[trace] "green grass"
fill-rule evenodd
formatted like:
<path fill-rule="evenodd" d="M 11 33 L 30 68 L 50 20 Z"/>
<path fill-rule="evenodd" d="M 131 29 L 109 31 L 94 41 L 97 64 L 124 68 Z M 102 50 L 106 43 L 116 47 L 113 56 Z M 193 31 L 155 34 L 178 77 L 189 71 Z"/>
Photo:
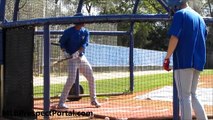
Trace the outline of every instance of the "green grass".
<path fill-rule="evenodd" d="M 135 87 L 134 92 L 143 92 L 143 91 L 155 89 L 161 87 L 168 85 L 172 85 L 172 73 L 167 73 L 163 74 L 160 74 L 150 75 L 136 76 L 135 79 Z"/>
<path fill-rule="evenodd" d="M 213 70 L 211 69 L 207 69 L 203 71 L 202 70 L 201 75 L 213 75 Z"/>
<path fill-rule="evenodd" d="M 139 92 L 141 91 L 153 89 L 157 87 L 168 85 L 172 83 L 172 78 L 171 74 L 154 74 L 156 75 L 151 75 L 135 76 L 134 83 L 134 92 Z M 127 76 L 126 78 L 122 78 L 110 79 L 100 80 L 96 81 L 96 89 L 97 93 L 110 93 L 125 92 L 129 90 L 129 79 Z M 64 84 L 52 84 L 50 87 L 50 95 L 52 96 L 56 96 L 60 93 L 63 88 Z M 88 83 L 87 81 L 80 82 L 80 83 L 84 89 L 84 93 L 87 94 L 88 94 L 89 90 Z M 43 92 L 43 86 L 35 86 L 34 89 L 34 93 L 38 93 Z M 42 94 L 35 94 L 35 97 L 42 97 Z"/>
<path fill-rule="evenodd" d="M 135 76 L 134 79 L 134 92 L 141 92 L 154 89 L 168 85 L 172 85 L 172 72 L 170 72 L 168 73 L 161 74 L 147 75 Z M 125 92 L 129 90 L 129 77 L 124 77 L 126 78 L 107 79 L 103 80 L 97 80 L 96 83 L 96 89 L 97 93 L 108 93 Z M 64 84 L 52 84 L 50 87 L 50 95 L 52 96 L 56 96 L 61 93 L 61 92 L 63 88 Z M 89 93 L 88 81 L 84 81 L 80 82 L 80 83 L 84 89 L 84 93 L 87 94 Z M 43 92 L 43 86 L 35 86 L 34 89 L 34 93 L 39 93 Z M 213 70 L 206 70 L 202 72 L 201 75 L 213 75 Z M 42 94 L 36 94 L 33 96 L 38 97 L 42 97 Z"/>

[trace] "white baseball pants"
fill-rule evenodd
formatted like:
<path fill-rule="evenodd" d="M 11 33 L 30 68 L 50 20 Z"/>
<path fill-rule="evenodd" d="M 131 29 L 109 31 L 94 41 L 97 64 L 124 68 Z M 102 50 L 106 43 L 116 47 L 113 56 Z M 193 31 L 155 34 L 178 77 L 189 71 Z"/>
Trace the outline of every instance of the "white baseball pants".
<path fill-rule="evenodd" d="M 91 102 L 96 100 L 96 93 L 94 80 L 93 71 L 91 66 L 84 55 L 81 57 L 80 57 L 73 59 L 69 59 L 68 62 L 68 77 L 63 89 L 60 99 L 59 104 L 61 104 L 65 103 L 66 100 L 68 96 L 70 90 L 72 86 L 75 82 L 76 78 L 77 70 L 79 67 L 79 72 L 83 74 L 88 81 L 89 85 L 90 98 Z"/>
<path fill-rule="evenodd" d="M 207 116 L 205 112 L 204 108 L 200 101 L 198 99 L 196 93 L 198 82 L 200 74 L 200 71 L 196 70 L 192 68 L 188 69 L 183 69 L 175 70 L 175 80 L 178 92 L 178 96 L 180 105 L 181 115 L 181 120 L 192 120 L 192 115 L 191 104 L 197 119 L 200 120 L 207 120 Z M 191 100 L 190 102 L 190 98 L 191 96 Z"/>

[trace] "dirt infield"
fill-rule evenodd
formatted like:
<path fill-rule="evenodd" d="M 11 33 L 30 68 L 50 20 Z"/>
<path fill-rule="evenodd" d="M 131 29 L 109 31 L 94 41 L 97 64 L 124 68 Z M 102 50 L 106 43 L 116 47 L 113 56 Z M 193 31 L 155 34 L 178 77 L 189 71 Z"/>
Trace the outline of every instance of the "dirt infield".
<path fill-rule="evenodd" d="M 109 116 L 110 120 L 117 119 L 132 119 L 139 120 L 137 119 L 160 118 L 171 118 L 172 116 L 172 103 L 170 102 L 165 102 L 146 100 L 139 101 L 137 100 L 133 100 L 134 95 L 124 95 L 126 96 L 121 96 L 111 97 L 107 99 L 106 98 L 102 99 L 100 98 L 99 100 L 101 104 L 101 108 L 96 108 L 90 105 L 88 101 L 89 101 L 88 98 L 81 99 L 80 101 L 71 102 L 67 102 L 67 105 L 71 108 L 66 111 L 70 111 L 83 112 L 81 111 L 88 112 L 93 112 L 93 118 L 104 118 Z M 51 108 L 58 111 L 62 111 L 64 110 L 57 109 L 55 108 L 57 104 L 58 100 L 56 100 L 51 103 Z M 35 109 L 40 110 L 38 109 L 42 110 L 42 108 L 41 103 L 40 105 L 38 101 L 36 102 L 35 103 Z M 60 116 L 52 116 L 51 119 L 56 119 L 60 118 Z"/>
<path fill-rule="evenodd" d="M 56 115 L 49 117 L 53 120 L 60 119 L 71 119 L 69 118 L 82 120 L 85 119 L 103 119 L 107 117 L 111 120 L 141 120 L 161 120 L 172 119 L 173 112 L 172 106 L 172 102 L 158 101 L 148 100 L 150 99 L 144 100 L 137 100 L 133 99 L 138 93 L 137 94 L 125 95 L 116 96 L 108 98 L 99 98 L 99 100 L 102 106 L 99 108 L 94 108 L 96 107 L 90 105 L 88 101 L 90 100 L 88 98 L 84 98 L 79 101 L 71 102 L 67 102 L 67 105 L 71 108 L 67 110 L 66 111 L 74 112 L 72 111 L 79 112 L 91 112 L 93 113 L 92 117 L 86 117 L 80 116 L 80 117 L 76 115 L 74 116 L 62 116 Z M 58 101 L 57 99 L 53 99 L 55 100 L 51 100 L 51 109 L 58 111 L 64 111 L 56 108 Z M 37 111 L 42 110 L 42 101 L 35 101 L 35 110 Z M 213 111 L 213 107 L 211 106 L 205 106 L 208 115 L 212 117 Z M 43 119 L 40 115 L 38 119 Z"/>
<path fill-rule="evenodd" d="M 172 102 L 166 101 L 153 100 L 148 98 L 146 99 L 140 100 L 134 99 L 136 96 L 145 94 L 150 92 L 152 91 L 144 91 L 146 92 L 141 92 L 125 95 L 114 96 L 98 97 L 100 104 L 101 102 L 101 107 L 99 108 L 94 108 L 96 107 L 90 105 L 88 97 L 84 97 L 79 101 L 66 102 L 70 109 L 65 110 L 61 110 L 56 108 L 58 101 L 58 99 L 51 99 L 51 105 L 50 109 L 58 111 L 59 113 L 65 111 L 78 113 L 79 112 L 92 112 L 92 116 L 82 116 L 74 115 L 66 116 L 68 115 L 61 116 L 60 114 L 58 115 L 50 116 L 50 120 L 56 120 L 60 119 L 67 120 L 71 119 L 82 120 L 94 119 L 97 120 L 101 119 L 110 120 L 163 120 L 167 120 L 172 119 L 173 115 L 173 113 Z M 213 80 L 212 82 L 213 75 L 208 75 L 210 76 L 201 76 L 199 84 L 199 88 L 213 88 Z M 35 100 L 34 103 L 34 107 L 35 111 L 42 111 L 43 109 L 43 101 L 41 100 Z M 213 112 L 213 106 L 211 105 L 205 105 L 205 109 L 206 109 L 208 115 L 212 120 Z M 43 116 L 38 116 L 38 119 L 43 119 Z"/>
<path fill-rule="evenodd" d="M 198 86 L 198 87 L 207 88 L 213 88 L 213 82 L 212 78 L 213 80 L 213 75 L 203 75 L 205 76 L 201 76 L 200 79 Z"/>

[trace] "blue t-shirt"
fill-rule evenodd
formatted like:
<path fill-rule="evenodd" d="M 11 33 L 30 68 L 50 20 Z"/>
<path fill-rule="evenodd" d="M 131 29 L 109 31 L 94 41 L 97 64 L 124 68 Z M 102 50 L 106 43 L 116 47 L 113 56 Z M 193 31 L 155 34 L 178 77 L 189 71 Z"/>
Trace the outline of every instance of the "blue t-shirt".
<path fill-rule="evenodd" d="M 199 14 L 189 7 L 187 7 L 176 12 L 173 19 L 172 24 L 169 31 L 169 35 L 172 35 L 177 37 L 178 39 L 178 43 L 176 48 L 173 54 L 173 66 L 174 70 L 176 69 L 180 69 L 193 68 L 198 70 L 201 71 L 205 68 L 204 67 L 206 60 L 206 47 L 205 43 L 207 34 L 206 26 L 204 21 L 202 17 Z"/>
<path fill-rule="evenodd" d="M 73 27 L 71 27 L 65 30 L 62 36 L 59 41 L 60 45 L 60 47 L 66 50 L 66 52 L 70 54 L 70 55 L 77 51 L 81 47 L 86 48 L 88 46 L 89 40 L 89 31 L 83 27 L 79 30 L 75 29 L 74 25 Z"/>

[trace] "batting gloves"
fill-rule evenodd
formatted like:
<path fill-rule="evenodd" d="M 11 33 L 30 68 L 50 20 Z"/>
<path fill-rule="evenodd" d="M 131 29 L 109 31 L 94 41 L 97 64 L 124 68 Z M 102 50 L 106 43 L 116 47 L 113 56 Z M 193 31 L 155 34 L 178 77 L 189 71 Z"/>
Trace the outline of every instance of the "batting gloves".
<path fill-rule="evenodd" d="M 169 58 L 165 59 L 164 58 L 163 66 L 164 70 L 168 71 L 172 70 L 169 68 L 170 59 L 169 61 Z"/>
<path fill-rule="evenodd" d="M 71 55 L 72 59 L 78 58 L 79 56 L 79 52 L 77 51 Z"/>
<path fill-rule="evenodd" d="M 66 58 L 70 58 L 71 57 L 70 54 L 65 51 L 63 51 L 64 57 Z"/>
<path fill-rule="evenodd" d="M 74 59 L 79 57 L 80 53 L 77 51 L 71 55 L 65 51 L 63 51 L 64 56 L 65 58 L 69 58 Z"/>

